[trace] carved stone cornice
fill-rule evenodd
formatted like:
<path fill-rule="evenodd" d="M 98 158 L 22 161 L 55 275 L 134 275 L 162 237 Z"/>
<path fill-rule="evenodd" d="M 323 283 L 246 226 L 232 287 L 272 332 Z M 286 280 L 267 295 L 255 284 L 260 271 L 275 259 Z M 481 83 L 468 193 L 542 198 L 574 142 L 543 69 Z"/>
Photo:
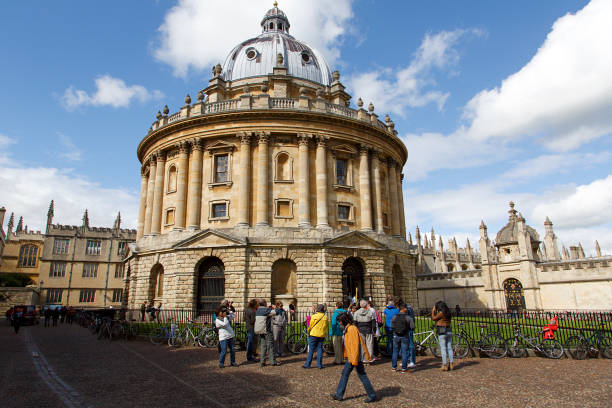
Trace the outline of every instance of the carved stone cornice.
<path fill-rule="evenodd" d="M 370 146 L 366 144 L 360 144 L 359 147 L 359 151 L 360 155 L 368 155 L 369 151 L 371 150 L 371 146 Z"/>
<path fill-rule="evenodd" d="M 180 155 L 184 155 L 189 153 L 189 144 L 185 141 L 180 141 L 182 142 L 178 142 L 175 146 L 177 147 L 179 154 Z"/>

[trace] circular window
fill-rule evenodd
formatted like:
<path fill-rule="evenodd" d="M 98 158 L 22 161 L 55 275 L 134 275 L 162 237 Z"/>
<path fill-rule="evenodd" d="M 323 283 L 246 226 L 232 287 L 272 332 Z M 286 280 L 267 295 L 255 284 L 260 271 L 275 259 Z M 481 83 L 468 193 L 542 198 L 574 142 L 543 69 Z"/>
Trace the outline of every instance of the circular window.
<path fill-rule="evenodd" d="M 308 63 L 311 62 L 311 58 L 309 54 L 305 52 L 304 52 L 301 54 L 302 60 L 304 63 Z"/>
<path fill-rule="evenodd" d="M 249 60 L 251 60 L 257 57 L 258 53 L 257 52 L 254 48 L 248 48 L 246 51 L 246 55 Z"/>

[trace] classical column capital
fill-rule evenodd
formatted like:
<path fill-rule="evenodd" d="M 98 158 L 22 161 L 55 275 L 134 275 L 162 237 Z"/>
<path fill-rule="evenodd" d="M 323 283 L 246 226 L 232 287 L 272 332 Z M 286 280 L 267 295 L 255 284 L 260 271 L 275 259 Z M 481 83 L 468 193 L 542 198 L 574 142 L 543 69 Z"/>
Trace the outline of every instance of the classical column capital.
<path fill-rule="evenodd" d="M 298 145 L 303 145 L 308 146 L 310 141 L 313 137 L 313 135 L 312 134 L 302 133 L 298 133 L 297 138 L 298 136 Z"/>
<path fill-rule="evenodd" d="M 156 158 L 157 162 L 164 162 L 166 159 L 166 152 L 162 150 L 158 150 L 156 154 L 157 157 Z"/>
<path fill-rule="evenodd" d="M 141 167 L 141 177 L 144 178 L 148 177 L 149 168 L 146 164 L 146 163 L 142 166 Z"/>
<path fill-rule="evenodd" d="M 327 144 L 327 143 L 329 140 L 329 136 L 323 135 L 317 135 L 316 138 L 316 143 L 317 147 L 326 148 Z"/>
<path fill-rule="evenodd" d="M 258 143 L 261 144 L 268 144 L 269 142 L 270 137 L 271 133 L 269 132 L 263 131 L 259 131 L 258 133 L 257 131 Z"/>
<path fill-rule="evenodd" d="M 204 147 L 202 138 L 194 138 L 189 141 L 192 151 L 197 150 L 202 151 Z"/>
<path fill-rule="evenodd" d="M 360 144 L 359 149 L 360 155 L 368 155 L 368 154 L 372 147 L 370 145 L 364 144 Z"/>
<path fill-rule="evenodd" d="M 389 157 L 388 156 L 387 161 L 386 159 L 388 168 L 396 168 L 396 162 L 393 158 Z"/>
<path fill-rule="evenodd" d="M 177 143 L 176 142 L 175 146 L 178 150 L 179 154 L 188 154 L 189 152 L 189 144 L 185 141 L 181 141 Z"/>
<path fill-rule="evenodd" d="M 240 139 L 240 143 L 243 144 L 249 145 L 251 143 L 252 133 L 250 132 L 238 132 L 236 136 Z"/>
<path fill-rule="evenodd" d="M 151 154 L 146 161 L 150 164 L 148 165 L 156 165 L 157 159 L 157 152 L 156 152 L 151 153 Z"/>

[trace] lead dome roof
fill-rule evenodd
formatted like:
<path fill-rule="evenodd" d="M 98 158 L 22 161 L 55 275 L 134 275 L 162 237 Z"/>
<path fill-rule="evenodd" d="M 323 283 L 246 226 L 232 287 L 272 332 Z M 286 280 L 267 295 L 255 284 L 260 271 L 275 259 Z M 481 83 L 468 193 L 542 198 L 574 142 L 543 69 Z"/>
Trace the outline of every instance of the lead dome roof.
<path fill-rule="evenodd" d="M 273 73 L 273 69 L 277 64 L 277 53 L 282 55 L 288 75 L 312 81 L 325 86 L 330 85 L 332 81 L 331 69 L 323 56 L 319 51 L 296 39 L 289 34 L 290 23 L 285 13 L 277 7 L 276 2 L 274 7 L 266 12 L 261 22 L 263 32 L 258 36 L 245 41 L 233 48 L 226 58 L 223 64 L 223 78 L 228 81 L 234 81 L 245 78 L 268 75 Z"/>
<path fill-rule="evenodd" d="M 514 208 L 514 203 L 510 202 L 509 219 L 508 223 L 497 233 L 496 240 L 496 244 L 497 246 L 506 244 L 515 243 L 518 241 L 519 230 L 518 229 L 518 221 L 520 220 L 524 222 L 524 218 L 519 214 L 517 217 L 517 212 Z M 540 242 L 538 233 L 535 229 L 530 226 L 525 225 L 525 229 L 530 236 L 532 242 Z"/>

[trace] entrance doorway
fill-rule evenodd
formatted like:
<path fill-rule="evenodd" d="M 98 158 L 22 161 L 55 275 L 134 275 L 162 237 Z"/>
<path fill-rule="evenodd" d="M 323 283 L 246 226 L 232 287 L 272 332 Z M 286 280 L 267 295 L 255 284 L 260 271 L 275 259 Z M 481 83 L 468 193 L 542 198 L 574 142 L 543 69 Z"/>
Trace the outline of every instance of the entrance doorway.
<path fill-rule="evenodd" d="M 519 311 L 525 308 L 525 300 L 522 285 L 520 281 L 514 278 L 509 278 L 503 282 L 504 292 L 508 311 Z"/>
<path fill-rule="evenodd" d="M 197 310 L 207 312 L 214 311 L 224 298 L 225 292 L 224 266 L 222 261 L 218 258 L 214 257 L 209 257 L 204 260 L 198 269 L 198 279 L 197 304 Z"/>
<path fill-rule="evenodd" d="M 362 264 L 356 257 L 349 257 L 344 261 L 342 268 L 342 286 L 343 300 L 345 303 L 350 301 L 355 297 L 359 298 L 364 296 L 364 269 Z"/>

